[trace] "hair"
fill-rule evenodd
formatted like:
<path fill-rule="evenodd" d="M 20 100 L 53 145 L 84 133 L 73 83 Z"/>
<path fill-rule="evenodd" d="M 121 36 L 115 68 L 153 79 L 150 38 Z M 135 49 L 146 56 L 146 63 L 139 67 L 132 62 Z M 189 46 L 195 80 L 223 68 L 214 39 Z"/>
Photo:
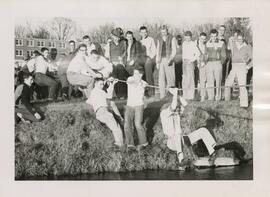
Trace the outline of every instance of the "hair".
<path fill-rule="evenodd" d="M 180 35 L 176 35 L 176 39 L 182 39 L 182 36 Z"/>
<path fill-rule="evenodd" d="M 133 73 L 134 75 L 134 70 L 138 70 L 140 74 L 144 74 L 144 68 L 141 66 L 136 62 L 134 68 Z"/>
<path fill-rule="evenodd" d="M 240 36 L 244 39 L 245 39 L 245 35 L 243 33 L 240 33 L 236 35 L 239 36 Z"/>
<path fill-rule="evenodd" d="M 127 36 L 128 34 L 133 36 L 133 32 L 131 31 L 127 31 L 126 34 Z"/>
<path fill-rule="evenodd" d="M 199 37 L 203 36 L 207 37 L 207 34 L 205 32 L 201 32 L 199 36 L 201 36 Z"/>
<path fill-rule="evenodd" d="M 90 54 L 93 55 L 91 54 L 98 55 L 99 55 L 98 51 L 94 49 L 95 50 L 91 50 Z"/>
<path fill-rule="evenodd" d="M 41 53 L 42 53 L 47 50 L 48 52 L 49 50 L 49 49 L 45 47 L 42 47 L 41 49 Z"/>
<path fill-rule="evenodd" d="M 210 34 L 217 34 L 218 36 L 218 31 L 215 29 L 211 29 Z"/>
<path fill-rule="evenodd" d="M 33 77 L 30 73 L 24 72 L 23 71 L 22 76 L 23 80 L 30 78 L 28 77 Z"/>
<path fill-rule="evenodd" d="M 147 30 L 147 27 L 145 26 L 141 26 L 139 30 L 141 31 L 142 30 Z"/>
<path fill-rule="evenodd" d="M 223 27 L 226 31 L 226 26 L 224 25 L 220 25 L 219 28 Z"/>
<path fill-rule="evenodd" d="M 119 31 L 121 35 L 121 37 L 124 33 L 122 28 L 121 27 L 117 27 L 115 30 Z"/>
<path fill-rule="evenodd" d="M 88 39 L 89 39 L 91 38 L 87 35 L 84 35 L 83 38 L 83 40 Z"/>
<path fill-rule="evenodd" d="M 102 78 L 95 78 L 94 84 L 95 84 L 100 81 L 104 81 L 104 79 Z"/>
<path fill-rule="evenodd" d="M 36 56 L 42 55 L 41 54 L 39 51 L 35 50 L 34 49 L 33 54 Z"/>
<path fill-rule="evenodd" d="M 87 48 L 86 44 L 83 43 L 78 46 L 78 50 L 83 47 Z"/>
<path fill-rule="evenodd" d="M 69 44 L 74 43 L 75 45 L 75 41 L 74 40 L 71 40 L 68 42 Z"/>
<path fill-rule="evenodd" d="M 233 34 L 237 33 L 237 35 L 241 34 L 241 31 L 239 29 L 235 29 L 233 32 Z"/>
<path fill-rule="evenodd" d="M 192 37 L 192 32 L 191 31 L 187 31 L 183 34 L 186 36 L 188 36 Z"/>
<path fill-rule="evenodd" d="M 160 30 L 167 30 L 168 32 L 168 27 L 166 25 L 162 25 L 160 28 Z"/>

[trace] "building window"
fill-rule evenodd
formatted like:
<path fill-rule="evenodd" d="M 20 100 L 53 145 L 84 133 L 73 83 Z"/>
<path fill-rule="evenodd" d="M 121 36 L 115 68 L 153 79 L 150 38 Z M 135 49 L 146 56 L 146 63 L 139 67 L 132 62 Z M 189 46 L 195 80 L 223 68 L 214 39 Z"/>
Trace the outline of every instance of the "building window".
<path fill-rule="evenodd" d="M 23 40 L 21 39 L 16 39 L 15 42 L 16 46 L 23 46 Z"/>
<path fill-rule="evenodd" d="M 23 50 L 16 50 L 16 56 L 23 56 Z"/>
<path fill-rule="evenodd" d="M 34 40 L 27 40 L 27 46 L 32 47 L 34 46 Z"/>
<path fill-rule="evenodd" d="M 37 46 L 40 47 L 44 47 L 45 46 L 45 42 L 43 41 L 37 41 Z"/>
<path fill-rule="evenodd" d="M 29 50 L 31 51 L 27 51 L 27 57 L 32 57 L 34 52 L 33 50 Z"/>
<path fill-rule="evenodd" d="M 56 43 L 54 42 L 49 42 L 48 44 L 50 48 L 56 48 Z"/>
<path fill-rule="evenodd" d="M 65 43 L 61 42 L 59 44 L 59 48 L 65 49 L 66 47 Z"/>

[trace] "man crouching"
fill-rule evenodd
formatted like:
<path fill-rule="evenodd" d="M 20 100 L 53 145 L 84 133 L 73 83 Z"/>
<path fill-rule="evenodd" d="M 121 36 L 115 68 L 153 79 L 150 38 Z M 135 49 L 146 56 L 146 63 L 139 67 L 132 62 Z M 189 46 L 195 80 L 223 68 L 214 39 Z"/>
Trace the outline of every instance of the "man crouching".
<path fill-rule="evenodd" d="M 107 125 L 108 127 L 112 132 L 114 137 L 115 143 L 115 145 L 120 146 L 124 145 L 123 144 L 123 133 L 121 128 L 117 121 L 115 119 L 113 115 L 113 113 L 121 117 L 121 116 L 117 108 L 112 101 L 111 103 L 110 100 L 112 97 L 114 86 L 117 82 L 117 80 L 113 80 L 109 85 L 107 91 L 108 92 L 104 91 L 104 80 L 100 78 L 96 78 L 94 83 L 94 87 L 90 94 L 90 95 L 86 103 L 92 105 L 93 108 L 95 112 L 97 120 Z"/>

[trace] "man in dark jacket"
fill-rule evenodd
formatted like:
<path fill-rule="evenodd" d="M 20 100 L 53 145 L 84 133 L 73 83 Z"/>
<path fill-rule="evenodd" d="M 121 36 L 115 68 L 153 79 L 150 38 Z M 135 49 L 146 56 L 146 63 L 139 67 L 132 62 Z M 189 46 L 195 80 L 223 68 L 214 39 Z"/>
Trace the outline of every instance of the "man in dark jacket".
<path fill-rule="evenodd" d="M 15 114 L 23 120 L 29 122 L 38 122 L 42 120 L 42 116 L 38 108 L 34 107 L 30 102 L 31 97 L 33 92 L 32 91 L 31 86 L 33 82 L 33 78 L 30 74 L 26 73 L 25 72 L 23 76 L 24 82 L 21 86 L 18 86 L 15 92 Z"/>
<path fill-rule="evenodd" d="M 141 43 L 136 40 L 133 35 L 133 32 L 129 31 L 128 30 L 126 34 L 127 44 L 127 63 L 126 68 L 127 72 L 131 75 L 133 74 L 134 67 L 137 66 L 141 67 L 144 71 L 144 59 L 143 59 L 145 55 L 143 55 L 142 47 Z"/>
<path fill-rule="evenodd" d="M 113 70 L 112 75 L 113 77 L 121 80 L 125 80 L 129 77 L 129 73 L 126 71 L 125 67 L 127 58 L 126 57 L 127 48 L 127 44 L 125 40 L 122 38 L 122 34 L 120 30 L 118 29 L 113 29 L 111 33 L 111 35 L 112 41 L 108 43 L 105 47 L 105 56 L 113 65 Z M 117 97 L 122 99 L 127 97 L 127 85 L 124 83 L 117 83 L 115 86 L 115 92 L 117 96 Z"/>

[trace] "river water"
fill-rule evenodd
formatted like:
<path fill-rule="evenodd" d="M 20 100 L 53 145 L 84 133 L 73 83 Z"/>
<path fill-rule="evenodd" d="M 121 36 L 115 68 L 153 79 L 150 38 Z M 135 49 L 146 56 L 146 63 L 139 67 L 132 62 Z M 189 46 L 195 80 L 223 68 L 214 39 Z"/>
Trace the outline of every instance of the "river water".
<path fill-rule="evenodd" d="M 127 172 L 113 173 L 113 172 L 93 174 L 86 174 L 73 176 L 67 175 L 69 176 L 47 177 L 39 177 L 23 178 L 19 180 L 94 180 L 153 180 L 253 180 L 253 166 L 252 162 L 247 164 L 243 164 L 239 166 L 229 167 L 212 168 L 202 169 L 195 169 L 183 171 L 156 170 L 149 170 L 134 172 Z"/>

